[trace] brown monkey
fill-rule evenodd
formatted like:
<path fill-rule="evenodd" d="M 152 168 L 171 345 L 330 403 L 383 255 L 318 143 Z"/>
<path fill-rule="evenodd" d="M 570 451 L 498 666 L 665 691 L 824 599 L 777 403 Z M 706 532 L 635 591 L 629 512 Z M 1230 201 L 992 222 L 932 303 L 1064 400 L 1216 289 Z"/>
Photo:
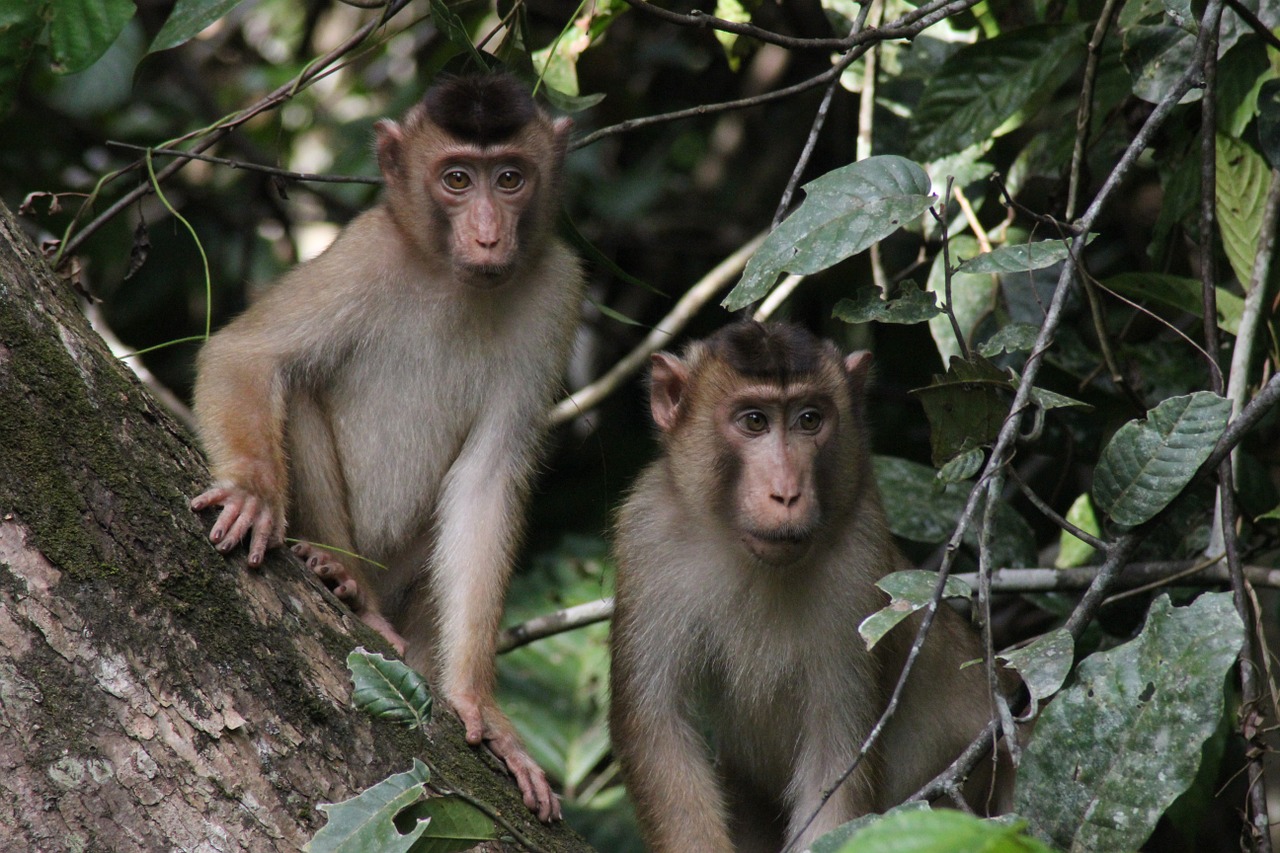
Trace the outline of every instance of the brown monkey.
<path fill-rule="evenodd" d="M 689 347 L 682 358 L 659 352 L 652 361 L 651 410 L 661 434 L 662 456 L 645 470 L 621 511 L 615 543 L 618 571 L 612 633 L 611 734 L 648 846 L 659 853 L 777 850 L 787 841 L 802 849 L 821 834 L 857 816 L 897 804 L 947 766 L 991 718 L 983 667 L 959 667 L 982 656 L 976 635 L 953 610 L 941 608 L 894 717 L 869 755 L 805 830 L 801 828 L 854 756 L 888 702 L 914 635 L 900 625 L 869 652 L 856 630 L 861 620 L 888 602 L 873 582 L 909 565 L 891 540 L 871 471 L 863 409 L 870 354 L 862 351 L 842 359 L 836 347 L 796 327 L 748 322 L 730 326 Z"/>
<path fill-rule="evenodd" d="M 553 233 L 570 122 L 546 117 L 514 77 L 492 74 L 451 79 L 432 88 L 401 122 L 377 122 L 377 157 L 387 185 L 383 202 L 350 222 L 326 252 L 288 273 L 245 313 L 212 338 L 200 353 L 194 406 L 216 483 L 192 501 L 192 508 L 223 507 L 209 537 L 225 553 L 247 538 L 249 565 L 259 566 L 268 547 L 282 543 L 287 517 L 291 534 L 311 542 L 296 549 L 356 612 L 405 654 L 408 664 L 429 675 L 461 718 L 472 745 L 485 740 L 514 773 L 527 804 L 544 820 L 559 816 L 559 802 L 494 699 L 495 639 L 531 476 L 545 429 L 545 414 L 567 360 L 583 291 L 578 259 Z M 320 546 L 343 550 L 386 566 L 378 569 Z"/>

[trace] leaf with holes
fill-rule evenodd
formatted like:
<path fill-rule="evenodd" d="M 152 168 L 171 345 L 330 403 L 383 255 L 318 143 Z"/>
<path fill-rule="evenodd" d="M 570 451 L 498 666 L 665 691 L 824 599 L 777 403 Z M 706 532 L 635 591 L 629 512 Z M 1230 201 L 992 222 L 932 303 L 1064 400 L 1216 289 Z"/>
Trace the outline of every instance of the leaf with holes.
<path fill-rule="evenodd" d="M 1137 638 L 1115 649 L 1091 655 L 1078 666 L 1074 684 L 1058 693 L 1041 714 L 1033 739 L 1024 751 L 1015 794 L 1015 811 L 1030 818 L 1037 835 L 1069 852 L 1138 850 L 1170 804 L 1195 778 L 1204 741 L 1215 731 L 1223 712 L 1225 678 L 1236 659 L 1243 641 L 1243 627 L 1230 593 L 1204 593 L 1188 607 L 1173 608 L 1166 594 L 1154 601 L 1144 628 Z"/>
<path fill-rule="evenodd" d="M 424 727 L 429 720 L 433 700 L 425 679 L 402 662 L 387 659 L 380 654 L 367 652 L 362 646 L 348 654 L 347 665 L 352 677 L 354 688 L 352 696 L 352 704 L 378 718 L 389 719 L 410 726 Z"/>
<path fill-rule="evenodd" d="M 427 829 L 428 823 L 415 821 L 403 834 L 395 823 L 396 816 L 422 798 L 430 776 L 428 768 L 419 759 L 414 759 L 414 767 L 409 771 L 395 775 L 367 789 L 357 796 L 339 803 L 319 805 L 319 809 L 327 814 L 328 822 L 303 848 L 304 853 L 407 853 Z"/>
<path fill-rule="evenodd" d="M 941 313 L 933 294 L 922 290 L 911 280 L 902 283 L 897 297 L 890 299 L 882 299 L 879 290 L 873 286 L 867 286 L 858 290 L 853 299 L 840 299 L 833 308 L 832 316 L 847 323 L 877 322 L 899 324 L 913 324 L 923 322 Z"/>
<path fill-rule="evenodd" d="M 919 165 L 903 157 L 886 155 L 871 157 L 834 170 L 803 186 L 807 197 L 792 214 L 770 233 L 747 265 L 742 278 L 722 304 L 729 310 L 737 310 L 765 296 L 782 273 L 810 274 L 821 271 L 864 250 L 922 214 L 930 206 L 930 181 Z"/>
<path fill-rule="evenodd" d="M 1095 504 L 1119 524 L 1136 527 L 1154 517 L 1180 493 L 1210 453 L 1227 425 L 1231 411 L 1231 402 L 1211 392 L 1197 392 L 1190 395 L 1167 399 L 1149 412 L 1146 421 L 1133 420 L 1122 426 L 1109 441 L 1095 470 L 1092 493 Z"/>
<path fill-rule="evenodd" d="M 889 630 L 931 601 L 938 577 L 937 573 L 921 570 L 905 570 L 891 573 L 876 582 L 876 586 L 890 596 L 890 603 L 864 619 L 858 629 L 868 649 L 872 649 Z M 943 598 L 970 598 L 972 594 L 970 587 L 962 581 L 949 577 L 944 586 Z"/>

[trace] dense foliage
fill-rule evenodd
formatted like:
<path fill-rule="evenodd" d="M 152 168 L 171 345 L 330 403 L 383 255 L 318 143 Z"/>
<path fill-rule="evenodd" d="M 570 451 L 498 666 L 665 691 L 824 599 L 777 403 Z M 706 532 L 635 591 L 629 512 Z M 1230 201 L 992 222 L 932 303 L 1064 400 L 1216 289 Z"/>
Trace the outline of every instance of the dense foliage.
<path fill-rule="evenodd" d="M 556 410 L 563 427 L 538 499 L 510 609 L 512 621 L 608 595 L 610 570 L 604 543 L 610 509 L 650 450 L 636 372 L 650 328 L 686 338 L 725 323 L 731 309 L 792 318 L 877 356 L 875 463 L 895 534 L 931 575 L 887 583 L 894 597 L 918 607 L 944 593 L 972 596 L 978 619 L 1028 683 L 1032 711 L 1053 696 L 1026 751 L 1017 804 L 1037 842 L 1014 827 L 955 826 L 906 811 L 888 819 L 950 849 L 1127 849 L 1198 850 L 1237 842 L 1265 850 L 1262 719 L 1273 702 L 1264 625 L 1276 623 L 1275 574 L 1279 493 L 1275 234 L 1280 184 L 1280 7 L 1262 0 L 929 0 L 686 3 L 396 0 L 31 0 L 0 7 L 0 193 L 26 220 L 121 350 L 149 349 L 141 362 L 182 411 L 197 345 L 278 272 L 322 249 L 339 225 L 376 198 L 371 123 L 406 109 L 440 70 L 498 61 L 524 75 L 576 124 L 565 219 L 590 262 L 592 288 L 569 382 L 587 390 Z M 638 850 L 604 729 L 605 625 L 543 639 L 504 657 L 505 701 L 541 764 L 557 777 L 572 821 L 603 851 Z M 871 830 L 822 849 L 879 850 Z M 426 779 L 415 767 L 395 791 L 403 797 Z"/>

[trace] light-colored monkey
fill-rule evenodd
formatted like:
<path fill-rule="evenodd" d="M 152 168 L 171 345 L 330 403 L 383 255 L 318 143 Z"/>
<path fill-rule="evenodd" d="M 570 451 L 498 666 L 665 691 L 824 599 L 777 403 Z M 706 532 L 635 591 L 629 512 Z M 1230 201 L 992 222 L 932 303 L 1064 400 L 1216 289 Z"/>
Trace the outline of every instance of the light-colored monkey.
<path fill-rule="evenodd" d="M 209 537 L 224 553 L 247 539 L 249 565 L 259 566 L 268 547 L 282 543 L 285 530 L 306 542 L 295 549 L 361 617 L 404 653 L 409 664 L 429 676 L 462 720 L 470 743 L 487 742 L 515 775 L 526 802 L 544 820 L 559 816 L 559 802 L 494 699 L 496 636 L 530 482 L 545 431 L 545 413 L 563 374 L 579 312 L 583 285 L 578 259 L 554 234 L 570 122 L 545 116 L 518 81 L 505 74 L 450 79 L 433 87 L 402 121 L 377 123 L 377 156 L 387 186 L 383 202 L 349 223 L 327 251 L 283 276 L 258 302 L 209 341 L 199 356 L 194 406 L 216 483 L 192 502 L 193 509 L 222 506 Z M 380 570 L 321 546 L 357 554 L 387 567 Z"/>
<path fill-rule="evenodd" d="M 835 347 L 792 325 L 747 323 L 727 327 L 678 356 L 659 353 L 652 358 L 651 411 L 661 433 L 662 455 L 643 472 L 620 514 L 614 548 L 619 566 L 612 633 L 611 734 L 646 841 L 655 853 L 774 851 L 794 840 L 796 850 L 849 819 L 895 805 L 943 770 L 986 724 L 991 714 L 983 666 L 960 667 L 982 656 L 976 633 L 954 611 L 941 607 L 896 713 L 869 755 L 807 827 L 802 826 L 853 759 L 889 700 L 915 633 L 903 625 L 892 631 L 869 653 L 856 628 L 887 601 L 873 582 L 908 565 L 890 537 L 871 470 L 864 415 L 864 390 L 872 357 L 864 351 L 843 358 Z"/>

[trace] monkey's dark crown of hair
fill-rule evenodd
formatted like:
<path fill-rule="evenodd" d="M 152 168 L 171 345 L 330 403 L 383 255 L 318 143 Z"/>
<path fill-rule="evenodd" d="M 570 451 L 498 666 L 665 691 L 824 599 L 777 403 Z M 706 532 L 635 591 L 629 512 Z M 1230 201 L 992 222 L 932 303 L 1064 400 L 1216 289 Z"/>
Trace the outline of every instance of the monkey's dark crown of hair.
<path fill-rule="evenodd" d="M 529 93 L 518 79 L 508 73 L 492 72 L 478 75 L 446 78 L 432 86 L 424 95 L 423 104 L 430 120 L 461 140 L 482 145 L 489 145 L 509 139 L 537 116 L 537 109 Z"/>
<path fill-rule="evenodd" d="M 801 326 L 787 323 L 763 323 L 747 320 L 723 327 L 706 340 L 709 350 L 741 375 L 752 378 L 778 380 L 785 384 L 788 379 L 811 376 L 818 373 L 829 351 L 826 343 Z"/>

